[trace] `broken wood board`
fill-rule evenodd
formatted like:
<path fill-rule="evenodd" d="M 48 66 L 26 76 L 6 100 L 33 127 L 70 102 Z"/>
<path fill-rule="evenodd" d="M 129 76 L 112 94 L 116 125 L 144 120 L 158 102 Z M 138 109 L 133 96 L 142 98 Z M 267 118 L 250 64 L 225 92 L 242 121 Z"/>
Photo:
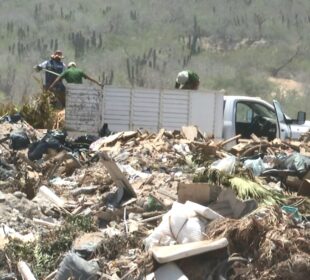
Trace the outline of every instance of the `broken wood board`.
<path fill-rule="evenodd" d="M 161 139 L 165 131 L 165 129 L 163 128 L 161 128 L 156 137 L 154 140 L 154 142 L 156 142 L 160 139 Z"/>
<path fill-rule="evenodd" d="M 220 141 L 217 145 L 218 147 L 222 147 L 229 143 L 230 143 L 239 139 L 240 137 L 241 139 L 241 134 L 239 134 L 235 136 L 224 141 Z"/>
<path fill-rule="evenodd" d="M 272 140 L 271 144 L 276 146 L 277 145 L 281 145 L 282 144 L 282 140 L 278 138 L 276 138 Z"/>
<path fill-rule="evenodd" d="M 194 141 L 198 136 L 198 132 L 199 134 L 197 127 L 193 126 L 183 126 L 181 129 L 181 133 L 184 137 L 190 141 Z"/>
<path fill-rule="evenodd" d="M 113 160 L 109 158 L 109 157 L 106 152 L 101 152 L 100 155 L 101 160 L 108 171 L 113 181 L 116 185 L 118 187 L 123 187 L 127 192 L 129 194 L 134 197 L 136 197 L 136 194 L 133 188 L 126 177 L 121 171 Z"/>
<path fill-rule="evenodd" d="M 212 186 L 212 188 L 209 184 L 205 183 L 192 183 L 188 184 L 184 183 L 179 183 L 178 188 L 178 202 L 183 203 L 184 203 L 189 200 L 190 201 L 203 205 L 205 205 L 213 200 L 216 200 L 218 194 L 220 189 L 216 187 Z"/>
<path fill-rule="evenodd" d="M 260 143 L 261 141 L 262 140 L 258 137 L 257 137 L 253 132 L 250 136 L 252 140 L 256 143 Z"/>
<path fill-rule="evenodd" d="M 18 269 L 18 270 L 20 273 L 22 277 L 22 279 L 29 280 L 36 280 L 35 276 L 34 276 L 29 267 L 24 261 L 19 261 L 17 265 Z"/>
<path fill-rule="evenodd" d="M 138 135 L 138 131 L 134 130 L 136 131 L 124 131 L 121 137 L 124 141 L 125 140 L 129 139 Z"/>
<path fill-rule="evenodd" d="M 231 149 L 231 150 L 237 153 L 238 153 L 244 150 L 248 144 L 249 143 L 240 143 L 236 145 L 234 145 Z"/>
<path fill-rule="evenodd" d="M 138 131 L 122 131 L 124 132 L 119 132 L 106 137 L 101 138 L 91 144 L 90 149 L 94 151 L 97 151 L 103 148 L 103 146 L 109 145 L 110 144 L 114 144 L 118 141 L 121 141 L 128 140 L 138 135 Z"/>
<path fill-rule="evenodd" d="M 240 138 L 242 139 L 238 139 L 238 143 L 242 143 L 249 144 L 253 143 L 253 140 L 249 139 Z"/>
<path fill-rule="evenodd" d="M 294 150 L 299 151 L 300 148 L 302 144 L 302 142 L 298 141 L 294 141 L 292 140 L 288 142 L 289 146 L 291 146 Z"/>
<path fill-rule="evenodd" d="M 117 141 L 122 136 L 124 132 L 119 132 L 106 137 L 101 138 L 94 142 L 90 145 L 90 149 L 93 151 L 99 151 L 102 146 L 113 143 Z"/>
<path fill-rule="evenodd" d="M 205 240 L 196 242 L 192 242 L 184 244 L 180 244 L 169 246 L 153 246 L 150 250 L 157 262 L 161 263 L 165 263 L 181 259 L 200 254 L 208 252 L 213 251 L 227 247 L 228 243 L 227 238 L 222 238 L 217 240 Z"/>

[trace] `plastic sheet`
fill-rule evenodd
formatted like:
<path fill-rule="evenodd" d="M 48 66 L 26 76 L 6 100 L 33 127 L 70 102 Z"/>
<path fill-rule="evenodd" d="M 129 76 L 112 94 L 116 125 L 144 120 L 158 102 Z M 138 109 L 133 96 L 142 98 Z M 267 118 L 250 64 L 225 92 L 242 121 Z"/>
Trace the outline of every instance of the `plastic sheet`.
<path fill-rule="evenodd" d="M 302 221 L 302 217 L 298 210 L 298 208 L 290 206 L 282 206 L 281 209 L 291 216 L 296 222 L 300 222 Z"/>
<path fill-rule="evenodd" d="M 249 169 L 253 171 L 254 176 L 258 176 L 262 174 L 262 172 L 266 169 L 263 160 L 260 158 L 256 159 L 252 159 L 254 160 L 249 159 L 244 161 L 243 167 Z"/>
<path fill-rule="evenodd" d="M 231 174 L 233 174 L 235 170 L 236 158 L 235 156 L 230 156 L 216 161 L 211 164 L 210 169 L 217 169 L 217 170 Z"/>
<path fill-rule="evenodd" d="M 279 167 L 282 169 L 288 169 L 290 170 L 295 171 L 299 174 L 302 174 L 310 170 L 310 158 L 302 155 L 298 153 L 292 153 L 292 154 L 286 157 L 283 156 L 278 158 L 280 162 Z"/>
<path fill-rule="evenodd" d="M 19 150 L 24 149 L 29 147 L 30 141 L 25 131 L 23 130 L 17 130 L 10 133 L 10 135 L 11 145 L 14 150 Z"/>

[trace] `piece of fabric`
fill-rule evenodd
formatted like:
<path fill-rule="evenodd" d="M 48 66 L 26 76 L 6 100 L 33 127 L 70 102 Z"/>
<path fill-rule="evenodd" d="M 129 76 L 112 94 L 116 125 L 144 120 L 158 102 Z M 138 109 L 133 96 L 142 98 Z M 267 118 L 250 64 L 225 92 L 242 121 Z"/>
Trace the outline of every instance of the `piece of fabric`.
<path fill-rule="evenodd" d="M 82 84 L 83 80 L 83 78 L 86 78 L 86 76 L 84 72 L 80 69 L 75 67 L 70 67 L 70 68 L 64 71 L 61 75 L 61 77 L 65 79 L 67 83 Z"/>
<path fill-rule="evenodd" d="M 76 254 L 74 253 L 68 253 L 64 258 L 60 264 L 58 271 L 55 277 L 56 280 L 78 279 L 93 280 L 98 279 L 99 277 L 99 268 L 98 264 L 95 260 L 87 261 L 82 258 Z"/>

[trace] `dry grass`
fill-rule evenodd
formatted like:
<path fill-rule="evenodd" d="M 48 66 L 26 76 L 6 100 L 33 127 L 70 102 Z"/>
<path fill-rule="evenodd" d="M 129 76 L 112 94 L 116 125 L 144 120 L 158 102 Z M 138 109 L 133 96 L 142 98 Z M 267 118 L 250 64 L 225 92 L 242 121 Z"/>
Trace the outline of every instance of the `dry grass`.
<path fill-rule="evenodd" d="M 43 128 L 47 129 L 58 128 L 62 128 L 64 123 L 63 118 L 64 112 L 59 117 L 58 112 L 52 105 L 53 99 L 52 93 L 48 92 L 42 92 L 35 97 L 27 101 L 23 105 L 19 106 L 11 103 L 0 105 L 0 116 L 8 115 L 13 114 L 19 112 L 25 120 L 35 128 Z"/>
<path fill-rule="evenodd" d="M 259 209 L 249 216 L 239 220 L 235 220 L 227 219 L 211 223 L 206 233 L 208 238 L 217 238 L 224 235 L 229 241 L 229 252 L 239 254 L 251 261 L 247 267 L 247 272 L 238 276 L 238 279 L 307 279 L 307 275 L 310 275 L 310 231 L 295 225 L 292 220 L 277 207 L 268 207 Z"/>

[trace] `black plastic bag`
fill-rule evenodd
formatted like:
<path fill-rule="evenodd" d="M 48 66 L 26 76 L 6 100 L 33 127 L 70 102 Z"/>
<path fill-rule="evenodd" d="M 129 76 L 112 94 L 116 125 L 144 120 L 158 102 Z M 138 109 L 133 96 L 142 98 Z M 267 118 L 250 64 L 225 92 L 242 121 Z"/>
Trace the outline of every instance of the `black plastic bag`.
<path fill-rule="evenodd" d="M 17 130 L 10 133 L 11 146 L 13 148 L 11 149 L 18 150 L 24 149 L 28 147 L 30 143 L 30 141 L 25 131 L 23 130 Z"/>
<path fill-rule="evenodd" d="M 65 139 L 67 135 L 67 133 L 63 131 L 59 131 L 55 130 L 53 131 L 48 131 L 46 135 L 39 141 L 32 143 L 29 148 L 28 153 L 28 158 L 31 160 L 38 160 L 42 158 L 43 154 L 46 154 L 48 149 L 60 150 L 64 147 Z"/>

